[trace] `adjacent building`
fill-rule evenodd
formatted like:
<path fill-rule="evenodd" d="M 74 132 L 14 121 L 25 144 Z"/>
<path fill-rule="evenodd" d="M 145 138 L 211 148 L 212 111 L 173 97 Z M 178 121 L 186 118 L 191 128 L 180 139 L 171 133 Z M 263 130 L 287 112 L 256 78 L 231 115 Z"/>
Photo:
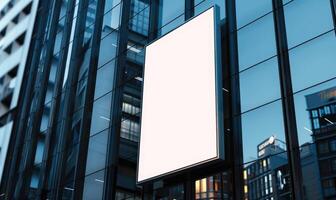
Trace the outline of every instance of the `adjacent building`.
<path fill-rule="evenodd" d="M 289 183 L 290 185 L 288 170 L 288 160 L 287 156 L 285 152 L 285 146 L 282 141 L 275 138 L 275 136 L 271 136 L 271 137 L 265 140 L 257 146 L 258 154 L 258 161 L 253 162 L 247 165 L 244 170 L 243 174 L 245 183 L 244 187 L 245 199 L 268 199 L 272 200 L 279 199 L 285 199 L 290 197 L 290 190 Z"/>
<path fill-rule="evenodd" d="M 331 199 L 336 197 L 335 181 L 336 179 L 336 137 L 335 133 L 336 129 L 336 87 L 332 87 L 306 96 L 307 107 L 311 120 L 311 127 L 313 127 L 312 134 L 313 140 L 316 145 L 317 149 L 317 155 L 318 163 L 320 174 L 320 185 L 317 187 L 321 186 L 323 190 L 323 199 Z"/>
<path fill-rule="evenodd" d="M 26 65 L 27 57 L 32 35 L 38 4 L 38 0 L 4 0 L 0 2 L 0 181 L 2 176 L 6 158 L 7 151 L 16 114 L 15 113 L 18 103 L 19 96 Z"/>
<path fill-rule="evenodd" d="M 292 196 L 291 190 L 290 169 L 288 163 L 288 159 L 286 151 L 286 144 L 274 136 L 272 136 L 258 145 L 257 149 L 258 151 L 258 160 L 248 164 L 243 171 L 244 181 L 245 182 L 244 187 L 245 199 L 254 200 L 258 199 L 273 200 L 290 199 Z M 318 166 L 318 159 L 315 145 L 310 144 L 306 144 L 301 147 L 300 153 L 301 167 L 302 171 L 305 175 L 303 178 L 304 199 L 308 200 L 323 199 L 320 174 Z"/>

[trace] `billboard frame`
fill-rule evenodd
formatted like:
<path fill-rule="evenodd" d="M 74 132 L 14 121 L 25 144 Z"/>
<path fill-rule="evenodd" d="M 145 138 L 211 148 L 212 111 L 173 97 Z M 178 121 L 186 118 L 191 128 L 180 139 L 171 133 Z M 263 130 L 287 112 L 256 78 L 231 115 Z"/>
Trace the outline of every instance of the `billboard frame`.
<path fill-rule="evenodd" d="M 213 9 L 214 37 L 214 50 L 215 84 L 216 125 L 216 146 L 217 156 L 212 158 L 207 159 L 184 167 L 179 168 L 175 170 L 158 175 L 144 180 L 138 181 L 139 167 L 140 148 L 141 140 L 141 132 L 138 147 L 137 165 L 136 176 L 136 183 L 140 185 L 158 180 L 172 177 L 183 174 L 186 170 L 197 171 L 204 169 L 204 168 L 216 166 L 225 162 L 226 154 L 225 156 L 224 122 L 224 114 L 223 81 L 223 69 L 222 62 L 221 41 L 221 37 L 220 10 L 218 5 L 214 5 L 195 16 L 187 20 L 182 24 L 171 30 L 161 37 L 156 39 L 149 43 L 145 46 L 145 50 L 152 44 L 168 35 L 172 32 L 196 18 L 209 10 Z M 142 87 L 142 100 L 141 104 L 140 125 L 140 129 L 142 124 L 142 114 L 144 89 L 145 79 L 143 78 Z M 143 77 L 146 75 L 145 74 L 146 58 L 144 64 Z"/>

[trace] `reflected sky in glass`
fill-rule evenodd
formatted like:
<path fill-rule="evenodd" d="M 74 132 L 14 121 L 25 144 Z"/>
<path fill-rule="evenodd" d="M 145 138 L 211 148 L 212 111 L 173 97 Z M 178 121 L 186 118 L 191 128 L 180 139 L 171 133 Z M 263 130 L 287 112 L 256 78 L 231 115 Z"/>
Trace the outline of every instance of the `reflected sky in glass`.
<path fill-rule="evenodd" d="M 269 14 L 257 21 L 252 23 L 238 31 L 239 68 L 244 71 L 240 75 L 241 111 L 246 112 L 242 116 L 243 148 L 244 156 L 244 162 L 252 161 L 257 158 L 257 146 L 272 135 L 285 142 L 284 126 L 281 100 L 268 104 L 268 103 L 280 98 L 280 88 L 278 67 L 273 19 L 273 14 Z M 292 2 L 288 3 L 285 8 L 287 34 L 289 47 L 295 46 L 311 39 L 324 32 L 329 31 L 329 32 L 321 36 L 290 50 L 289 54 L 293 88 L 294 94 L 295 108 L 299 141 L 300 145 L 307 143 L 312 141 L 311 132 L 312 129 L 305 96 L 317 92 L 336 86 L 336 79 L 323 84 L 320 84 L 326 81 L 336 77 L 335 55 L 336 49 L 336 44 L 335 31 L 330 31 L 333 27 L 332 19 L 330 9 L 330 2 L 325 0 L 319 1 L 311 0 L 303 1 L 297 0 L 295 4 Z M 237 21 L 238 27 L 244 25 L 259 16 L 263 15 L 271 10 L 267 2 L 261 1 L 250 3 L 263 4 L 258 6 L 259 10 L 250 11 L 254 7 L 244 8 L 246 1 L 242 0 L 237 0 L 237 11 L 242 12 L 237 14 Z M 321 13 L 318 16 L 313 13 Z M 274 55 L 275 57 L 265 61 Z"/>
<path fill-rule="evenodd" d="M 336 41 L 335 32 L 333 31 L 329 33 L 319 37 L 303 45 L 289 51 L 289 55 L 291 68 L 293 91 L 296 92 L 321 82 L 332 78 L 336 76 L 336 61 L 335 63 Z"/>
<path fill-rule="evenodd" d="M 248 0 L 236 0 L 237 26 L 238 29 L 247 24 L 264 15 L 271 11 L 272 11 L 272 1 L 270 0 L 258 0 L 254 1 Z"/>
<path fill-rule="evenodd" d="M 272 136 L 274 136 L 278 139 L 285 142 L 285 138 L 283 122 L 283 118 L 281 100 L 275 102 L 257 109 L 249 112 L 242 115 L 242 126 L 243 142 L 243 146 L 244 162 L 248 162 L 257 159 L 257 146 L 265 140 Z"/>
<path fill-rule="evenodd" d="M 257 64 L 276 55 L 277 54 L 276 49 L 276 44 L 274 26 L 273 17 L 272 13 L 238 31 L 237 35 L 238 39 L 239 63 L 239 71 L 243 70 Z"/>
<path fill-rule="evenodd" d="M 320 34 L 333 29 L 333 23 L 330 4 L 330 0 L 296 0 L 284 6 L 284 11 L 286 23 L 287 38 L 288 42 L 288 47 L 290 48 L 319 35 Z"/>
<path fill-rule="evenodd" d="M 159 3 L 159 31 L 160 35 L 162 35 L 168 32 L 184 22 L 184 17 L 185 1 L 177 0 L 160 0 Z"/>
<path fill-rule="evenodd" d="M 225 17 L 225 0 L 196 0 L 194 1 L 195 11 L 195 15 L 197 15 L 206 10 L 214 5 L 215 5 L 219 6 L 220 10 L 220 19 L 224 19 Z"/>
<path fill-rule="evenodd" d="M 306 90 L 301 92 L 294 95 L 295 110 L 297 122 L 297 127 L 300 145 L 304 144 L 308 142 L 312 142 L 312 139 L 311 134 L 312 134 L 311 130 L 313 130 L 311 126 L 311 120 L 309 116 L 309 112 L 307 111 L 307 107 L 306 96 L 312 94 L 323 91 L 325 90 L 336 86 L 336 79 L 335 79 Z"/>
<path fill-rule="evenodd" d="M 275 58 L 271 59 L 252 68 L 247 70 L 240 73 L 240 85 L 241 107 L 241 111 L 244 112 L 246 111 L 262 105 L 280 98 L 280 88 L 278 66 L 278 61 L 276 56 Z"/>

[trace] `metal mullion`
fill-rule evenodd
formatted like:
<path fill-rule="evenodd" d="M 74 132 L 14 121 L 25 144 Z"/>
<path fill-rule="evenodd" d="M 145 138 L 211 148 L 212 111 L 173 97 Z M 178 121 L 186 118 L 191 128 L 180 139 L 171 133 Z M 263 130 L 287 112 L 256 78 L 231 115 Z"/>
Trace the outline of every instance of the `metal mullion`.
<path fill-rule="evenodd" d="M 150 9 L 149 28 L 148 43 L 156 39 L 158 35 L 158 31 L 159 9 L 159 0 L 151 0 L 150 3 Z M 150 182 L 149 184 L 144 184 L 142 187 L 142 199 L 144 199 L 147 197 L 152 195 L 153 191 L 153 186 Z"/>
<path fill-rule="evenodd" d="M 57 171 L 53 174 L 52 181 L 51 185 L 52 185 L 51 197 L 57 199 L 62 199 L 63 190 L 63 186 L 66 180 L 66 176 L 64 176 L 65 171 L 67 162 L 67 152 L 70 150 L 68 142 L 71 137 L 71 130 L 72 122 L 71 118 L 74 107 L 76 91 L 77 81 L 80 68 L 80 61 L 78 58 L 81 56 L 82 52 L 81 52 L 84 34 L 83 30 L 85 26 L 87 10 L 88 0 L 83 0 L 79 2 L 78 9 L 75 32 L 75 36 L 71 52 L 71 59 L 68 77 L 69 80 L 66 85 L 66 90 L 64 94 L 64 109 L 62 115 L 62 120 L 60 126 L 62 126 L 60 133 L 58 144 L 58 150 L 64 149 L 64 152 L 60 153 L 56 155 L 55 163 Z"/>
<path fill-rule="evenodd" d="M 122 6 L 121 25 L 118 38 L 119 45 L 118 48 L 118 54 L 119 56 L 117 60 L 116 69 L 113 75 L 113 87 L 117 87 L 112 94 L 111 103 L 110 124 L 110 128 L 108 134 L 108 145 L 106 166 L 104 188 L 104 199 L 115 199 L 117 178 L 119 155 L 120 132 L 121 122 L 122 109 L 123 93 L 123 87 L 119 85 L 123 82 L 124 73 L 127 61 L 126 57 L 128 38 L 129 32 L 128 28 L 129 20 L 129 15 L 131 7 L 131 0 L 124 0 Z"/>
<path fill-rule="evenodd" d="M 297 199 L 298 200 L 303 199 L 302 176 L 300 160 L 300 152 L 297 129 L 296 123 L 295 108 L 293 96 L 290 67 L 286 30 L 284 13 L 283 8 L 283 4 L 282 0 L 274 0 L 272 1 L 274 13 L 274 23 L 275 27 L 277 48 L 279 67 L 280 82 L 281 90 L 282 104 L 284 123 L 286 142 L 288 159 L 288 163 L 290 168 L 291 182 L 291 191 L 293 199 Z"/>
<path fill-rule="evenodd" d="M 185 0 L 185 21 L 186 21 L 192 17 L 193 17 L 194 13 L 194 0 Z"/>
<path fill-rule="evenodd" d="M 30 177 L 34 166 L 34 159 L 36 151 L 37 137 L 40 130 L 41 117 L 42 117 L 44 109 L 40 109 L 44 106 L 44 101 L 46 93 L 51 65 L 53 54 L 54 45 L 55 45 L 54 41 L 56 36 L 58 24 L 58 20 L 60 13 L 62 1 L 56 1 L 53 14 L 49 31 L 50 35 L 48 40 L 46 54 L 45 61 L 42 74 L 37 74 L 37 76 L 42 75 L 42 79 L 41 86 L 39 96 L 37 100 L 37 106 L 35 109 L 36 113 L 35 113 L 31 123 L 32 123 L 32 132 L 30 145 L 28 149 L 27 156 L 28 154 L 27 162 L 24 168 L 23 176 L 18 178 L 23 179 L 22 183 L 22 187 L 17 191 L 17 196 L 24 197 L 28 196 L 29 188 L 29 180 L 26 179 Z"/>
<path fill-rule="evenodd" d="M 333 19 L 334 29 L 335 35 L 336 33 L 336 0 L 330 0 L 331 7 L 332 17 Z"/>
<path fill-rule="evenodd" d="M 194 200 L 195 198 L 195 193 L 194 180 L 191 174 L 189 172 L 186 177 L 183 184 L 184 190 L 184 196 L 186 200 Z"/>
<path fill-rule="evenodd" d="M 150 12 L 149 27 L 149 31 L 148 40 L 151 41 L 155 39 L 157 37 L 158 33 L 158 28 L 159 10 L 159 0 L 150 0 Z"/>
<path fill-rule="evenodd" d="M 57 120 L 60 101 L 61 99 L 61 95 L 58 95 L 62 89 L 63 78 L 65 69 L 66 60 L 68 52 L 68 48 L 64 48 L 68 42 L 70 38 L 71 31 L 74 11 L 75 5 L 76 0 L 72 0 L 67 6 L 66 17 L 66 21 L 64 27 L 61 46 L 61 50 L 59 58 L 60 61 L 57 67 L 56 81 L 55 82 L 56 84 L 54 89 L 53 98 L 54 99 L 51 106 L 52 110 L 51 111 L 51 115 L 49 119 L 51 126 L 48 130 L 46 134 L 46 140 L 44 153 L 43 158 L 44 162 L 42 164 L 39 182 L 38 190 L 37 194 L 43 195 L 42 192 L 43 188 L 46 187 L 47 175 L 48 177 L 47 171 L 50 166 L 51 162 L 51 153 L 52 151 L 50 146 L 51 144 L 51 139 L 53 138 L 53 134 L 55 134 L 57 124 Z"/>
<path fill-rule="evenodd" d="M 66 84 L 66 90 L 64 94 L 64 109 L 62 115 L 62 127 L 57 145 L 57 150 L 63 150 L 65 151 L 56 155 L 55 163 L 57 171 L 53 173 L 52 180 L 53 178 L 52 186 L 51 197 L 57 199 L 62 199 L 62 195 L 63 191 L 62 189 L 65 182 L 65 172 L 67 160 L 67 152 L 70 150 L 68 141 L 70 140 L 71 135 L 72 117 L 72 113 L 74 109 L 75 98 L 73 98 L 76 94 L 76 89 L 80 67 L 79 66 L 80 60 L 77 58 L 81 56 L 81 51 L 83 40 L 84 34 L 83 30 L 85 26 L 87 10 L 87 5 L 90 0 L 83 0 L 79 1 L 77 17 L 73 44 L 71 52 L 70 64 L 68 76 L 69 81 Z"/>
<path fill-rule="evenodd" d="M 87 156 L 90 133 L 91 117 L 85 115 L 92 113 L 93 106 L 93 102 L 96 78 L 97 69 L 99 54 L 101 33 L 103 21 L 104 18 L 99 15 L 104 12 L 105 0 L 97 0 L 97 9 L 95 15 L 95 21 L 93 33 L 92 38 L 92 43 L 91 52 L 88 70 L 87 85 L 85 94 L 85 98 L 82 124 L 79 143 L 79 154 L 76 160 L 75 174 L 74 187 L 75 190 L 74 195 L 74 199 L 82 199 L 83 195 L 83 191 L 85 178 L 85 173 Z"/>
<path fill-rule="evenodd" d="M 235 0 L 226 0 L 226 10 L 228 33 L 227 38 L 228 36 L 229 62 L 229 68 L 230 74 L 237 74 L 231 77 L 230 83 L 231 99 L 232 104 L 231 107 L 231 113 L 232 121 L 231 126 L 233 131 L 231 140 L 232 146 L 230 154 L 233 162 L 232 165 L 233 173 L 233 177 L 234 199 L 243 199 L 243 187 L 244 183 L 243 178 L 243 158 L 242 127 L 240 113 L 241 113 L 240 102 L 240 93 L 239 74 L 238 51 L 238 42 L 236 30 L 237 30 L 236 15 L 236 7 Z"/>
<path fill-rule="evenodd" d="M 224 199 L 224 187 L 223 183 L 224 185 L 223 176 L 223 172 L 221 172 L 220 174 L 219 172 L 220 184 L 220 198 L 223 199 Z"/>

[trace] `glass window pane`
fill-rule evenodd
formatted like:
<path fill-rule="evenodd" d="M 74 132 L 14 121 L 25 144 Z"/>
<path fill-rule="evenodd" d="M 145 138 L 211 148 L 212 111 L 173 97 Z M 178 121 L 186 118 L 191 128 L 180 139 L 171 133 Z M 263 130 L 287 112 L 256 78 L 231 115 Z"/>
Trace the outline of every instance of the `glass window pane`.
<path fill-rule="evenodd" d="M 252 162 L 245 165 L 243 170 L 244 188 L 244 195 L 245 199 L 291 199 L 290 171 L 290 167 L 288 161 L 287 152 L 283 152 L 278 154 L 272 155 L 268 155 L 264 156 L 258 160 Z"/>
<path fill-rule="evenodd" d="M 195 9 L 194 7 L 195 13 L 195 15 L 197 15 L 201 13 L 214 5 L 220 6 L 219 7 L 220 13 L 220 19 L 224 19 L 225 17 L 225 0 L 195 0 L 194 3 Z"/>
<path fill-rule="evenodd" d="M 287 36 L 288 44 L 289 48 L 290 48 L 310 39 L 320 34 L 333 29 L 333 23 L 330 4 L 330 1 L 326 0 L 296 0 L 284 6 L 284 11 L 286 23 Z"/>
<path fill-rule="evenodd" d="M 47 104 L 46 104 L 44 108 L 43 109 L 43 114 L 41 120 L 40 128 L 40 132 L 42 132 L 46 130 L 48 128 L 50 115 L 51 109 L 51 102 Z"/>
<path fill-rule="evenodd" d="M 239 69 L 243 70 L 265 60 L 271 57 L 276 55 L 276 48 L 275 33 L 274 28 L 273 15 L 269 14 L 261 19 L 238 31 L 237 35 L 238 39 L 239 61 Z"/>
<path fill-rule="evenodd" d="M 159 3 L 159 35 L 162 35 L 168 32 L 184 22 L 184 17 L 185 1 L 179 0 L 160 0 Z"/>
<path fill-rule="evenodd" d="M 240 80 L 241 109 L 242 113 L 248 110 L 264 104 L 277 99 L 280 98 L 280 86 L 279 79 L 278 64 L 277 57 L 272 59 L 265 62 L 245 71 L 241 72 L 239 76 Z"/>
<path fill-rule="evenodd" d="M 334 32 L 330 32 L 303 45 L 291 50 L 289 53 L 291 69 L 293 89 L 295 92 L 319 83 L 326 80 L 336 77 L 336 61 L 335 57 L 336 47 L 336 38 Z"/>
<path fill-rule="evenodd" d="M 237 28 L 239 28 L 253 21 L 271 11 L 272 11 L 272 1 L 268 0 L 259 0 L 255 1 L 247 0 L 236 0 L 236 8 L 237 24 Z"/>
<path fill-rule="evenodd" d="M 334 79 L 298 93 L 294 95 L 296 120 L 300 147 L 300 151 L 301 165 L 303 177 L 304 191 L 306 196 L 312 196 L 317 199 L 327 199 L 332 195 L 336 195 L 335 186 L 325 185 L 322 180 L 328 180 L 328 178 L 336 175 L 335 165 L 332 159 L 329 159 L 336 155 L 335 148 L 336 135 L 335 137 L 336 125 L 336 80 Z"/>
<path fill-rule="evenodd" d="M 100 133 L 89 138 L 88 152 L 86 164 L 86 173 L 84 174 L 90 174 L 99 170 L 101 170 L 105 168 L 107 152 L 108 131 L 109 130 L 107 130 Z"/>
<path fill-rule="evenodd" d="M 103 32 L 107 29 L 115 30 L 119 28 L 121 16 L 121 10 L 122 4 L 118 1 L 113 0 L 113 2 L 114 3 L 108 2 L 112 0 L 107 0 L 105 10 L 106 13 L 104 15 L 103 24 L 102 28 Z M 102 36 L 104 36 L 104 33 L 102 33 Z"/>
<path fill-rule="evenodd" d="M 103 170 L 86 177 L 85 176 L 83 194 L 83 198 L 84 200 L 103 199 L 104 180 L 104 176 L 105 170 Z"/>
<path fill-rule="evenodd" d="M 149 2 L 145 2 L 140 0 L 132 0 L 131 3 L 131 7 L 129 25 L 129 29 L 137 33 L 147 36 L 148 32 L 149 24 L 149 15 L 150 13 Z"/>
<path fill-rule="evenodd" d="M 106 27 L 102 30 L 103 40 L 101 41 L 100 48 L 98 62 L 98 68 L 112 61 L 112 60 L 116 60 L 117 51 L 118 39 L 118 31 L 116 31 L 108 27 Z"/>
<path fill-rule="evenodd" d="M 97 73 L 96 82 L 94 99 L 96 99 L 104 95 L 112 90 L 114 81 L 113 81 L 115 65 L 115 61 L 114 60 L 112 61 L 98 70 Z"/>
<path fill-rule="evenodd" d="M 314 141 L 313 134 L 323 133 L 322 129 L 329 129 L 333 127 L 336 122 L 336 105 L 333 104 L 336 102 L 336 81 L 335 79 L 298 93 L 294 95 L 296 118 L 300 146 Z M 331 111 L 327 113 L 321 112 L 316 112 L 317 110 L 324 109 L 327 105 Z M 319 126 L 314 126 L 315 119 Z"/>
<path fill-rule="evenodd" d="M 90 135 L 92 135 L 101 131 L 109 127 L 110 119 L 110 111 L 112 94 L 110 93 L 98 99 L 94 102 L 93 107 L 91 123 Z"/>
<path fill-rule="evenodd" d="M 262 158 L 263 156 L 277 154 L 277 153 L 285 151 L 286 147 L 285 142 L 284 126 L 283 121 L 282 105 L 280 100 L 252 111 L 246 113 L 241 116 L 242 124 L 243 151 L 244 163 L 256 160 Z"/>
<path fill-rule="evenodd" d="M 105 8 L 104 13 L 108 12 L 109 11 L 113 8 L 120 4 L 121 2 L 121 0 L 105 0 Z"/>

